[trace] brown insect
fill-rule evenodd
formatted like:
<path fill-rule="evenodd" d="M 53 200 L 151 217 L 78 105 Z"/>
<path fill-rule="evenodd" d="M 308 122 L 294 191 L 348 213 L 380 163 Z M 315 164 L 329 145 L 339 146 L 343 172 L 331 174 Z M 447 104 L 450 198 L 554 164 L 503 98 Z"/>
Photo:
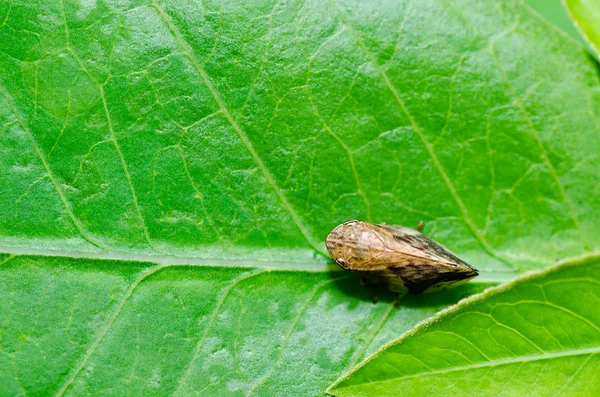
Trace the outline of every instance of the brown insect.
<path fill-rule="evenodd" d="M 415 293 L 434 292 L 462 284 L 478 275 L 478 271 L 442 246 L 416 230 L 399 226 L 375 224 L 354 220 L 340 225 L 331 231 L 326 240 L 326 246 L 333 259 L 345 270 L 357 272 L 361 275 L 361 282 L 364 286 L 366 280 L 374 286 L 385 284 L 392 291 L 400 293 Z"/>

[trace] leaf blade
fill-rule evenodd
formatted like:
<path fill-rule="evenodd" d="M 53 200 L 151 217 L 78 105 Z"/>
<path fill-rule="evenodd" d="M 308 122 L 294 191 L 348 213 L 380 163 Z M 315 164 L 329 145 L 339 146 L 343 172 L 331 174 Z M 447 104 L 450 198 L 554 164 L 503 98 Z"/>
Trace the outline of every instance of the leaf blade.
<path fill-rule="evenodd" d="M 597 2 L 581 0 L 564 0 L 563 3 L 572 20 L 582 36 L 593 50 L 597 58 L 600 57 L 600 31 L 598 28 L 598 24 L 600 20 L 600 8 L 597 3 Z"/>
<path fill-rule="evenodd" d="M 406 298 L 404 307 L 391 311 L 394 297 L 382 291 L 378 305 L 371 303 L 370 290 L 361 290 L 358 280 L 343 272 L 289 270 L 148 263 L 60 257 L 15 256 L 6 258 L 0 268 L 0 293 L 7 298 L 0 302 L 2 317 L 2 348 L 0 358 L 5 365 L 0 373 L 2 394 L 34 394 L 77 395 L 87 390 L 113 394 L 142 393 L 187 395 L 203 389 L 206 394 L 250 393 L 254 389 L 254 395 L 279 394 L 284 390 L 296 395 L 317 395 L 341 373 L 395 334 L 409 329 L 419 321 L 463 297 L 482 290 L 487 284 L 475 284 L 424 299 Z M 306 382 L 286 381 L 299 370 L 306 374 Z"/>
<path fill-rule="evenodd" d="M 89 5 L 80 2 L 0 3 L 0 233 L 5 286 L 7 343 L 1 374 L 11 394 L 54 391 L 83 392 L 87 389 L 126 392 L 213 390 L 276 393 L 298 374 L 290 369 L 298 355 L 311 380 L 287 389 L 300 395 L 319 394 L 333 379 L 397 334 L 464 295 L 406 298 L 402 310 L 372 306 L 367 292 L 356 293 L 353 285 L 322 287 L 311 301 L 307 288 L 328 279 L 322 242 L 330 228 L 351 218 L 415 225 L 423 219 L 428 233 L 475 265 L 490 282 L 598 248 L 597 215 L 600 211 L 595 196 L 598 165 L 598 77 L 594 66 L 575 45 L 516 2 L 426 1 L 335 2 L 255 1 L 248 8 L 235 1 L 192 3 L 151 2 Z M 264 317 L 268 319 L 266 296 L 288 308 L 266 325 L 253 317 L 245 336 L 251 339 L 262 326 L 273 339 L 257 338 L 265 346 L 255 368 L 246 360 L 241 371 L 259 380 L 254 384 L 238 374 L 222 378 L 237 366 L 219 360 L 235 354 L 235 336 L 219 351 L 218 335 L 205 330 L 193 319 L 208 320 L 219 303 L 218 292 L 222 277 L 258 268 L 287 287 L 270 296 L 264 285 L 232 289 L 231 294 L 262 303 Z M 307 354 L 297 327 L 306 327 L 329 344 Z M 185 291 L 182 307 L 194 307 L 188 318 L 160 283 Z M 186 279 L 177 265 L 217 265 L 221 275 L 198 269 Z M 158 263 L 171 279 L 134 281 Z M 226 296 L 218 315 L 239 315 L 242 305 Z M 46 351 L 54 353 L 52 365 L 36 367 L 29 363 Z M 10 254 L 23 261 L 23 254 L 42 254 L 18 271 Z M 115 377 L 108 366 L 110 354 L 117 355 L 122 377 Z M 130 270 L 110 270 L 111 258 L 129 261 Z M 341 328 L 332 327 L 325 320 L 331 311 L 339 315 Z M 153 359 L 164 342 L 164 364 Z M 74 294 L 61 295 L 46 278 Z M 41 318 L 48 336 L 34 333 Z M 74 296 L 93 300 L 82 309 Z M 94 273 L 106 285 L 97 285 L 87 279 Z M 204 352 L 224 355 L 202 362 Z M 215 379 L 201 378 L 204 364 Z M 305 301 L 294 301 L 296 283 Z M 194 301 L 204 299 L 215 305 L 208 309 Z M 319 313 L 321 299 L 334 305 Z M 160 314 L 151 304 L 163 299 Z M 25 306 L 10 304 L 16 295 Z M 163 294 L 153 300 L 151 290 Z"/>
<path fill-rule="evenodd" d="M 592 67 L 562 35 L 537 20 L 526 7 L 489 1 L 475 9 L 467 2 L 435 2 L 417 8 L 409 2 L 381 2 L 359 8 L 343 2 L 296 9 L 299 4 L 256 3 L 257 24 L 239 26 L 238 16 L 249 11 L 227 1 L 221 9 L 210 3 L 205 10 L 157 2 L 134 8 L 80 12 L 77 2 L 47 11 L 63 23 L 52 29 L 30 17 L 30 8 L 6 10 L 5 43 L 22 43 L 35 31 L 40 45 L 6 47 L 2 61 L 8 73 L 2 79 L 6 145 L 3 184 L 16 187 L 3 200 L 2 246 L 29 246 L 41 244 L 97 251 L 91 241 L 111 251 L 205 257 L 263 257 L 258 247 L 272 247 L 283 252 L 293 250 L 305 258 L 324 252 L 321 240 L 338 223 L 353 218 L 411 225 L 424 218 L 434 237 L 474 262 L 489 263 L 490 271 L 543 266 L 560 256 L 539 215 L 540 210 L 562 232 L 561 243 L 580 253 L 598 244 L 593 222 L 584 215 L 598 210 L 580 181 L 589 180 L 596 166 L 593 130 L 597 94 L 588 87 L 583 98 L 578 88 L 598 84 Z M 564 152 L 553 144 L 562 129 L 582 135 Z M 532 65 L 513 54 L 532 54 L 549 62 Z M 10 168 L 26 152 L 26 170 Z M 34 136 L 41 158 L 22 134 Z M 435 15 L 449 18 L 443 27 L 434 20 Z M 534 200 L 527 196 L 529 189 L 541 192 Z M 11 31 L 12 24 L 23 24 L 25 30 Z M 149 30 L 161 40 L 148 41 Z M 35 214 L 35 221 L 19 214 Z M 557 211 L 572 218 L 559 219 Z M 590 113 L 573 111 L 590 107 Z M 239 46 L 249 49 L 240 56 Z"/>
<path fill-rule="evenodd" d="M 600 258 L 597 254 L 582 257 L 539 272 L 533 273 L 466 299 L 455 306 L 424 322 L 402 337 L 388 345 L 352 372 L 335 383 L 327 393 L 337 396 L 361 396 L 394 394 L 400 390 L 410 393 L 434 393 L 443 391 L 452 394 L 466 392 L 476 395 L 527 393 L 546 395 L 554 393 L 593 393 L 598 386 L 592 375 L 600 364 L 600 314 L 593 300 L 600 291 Z"/>

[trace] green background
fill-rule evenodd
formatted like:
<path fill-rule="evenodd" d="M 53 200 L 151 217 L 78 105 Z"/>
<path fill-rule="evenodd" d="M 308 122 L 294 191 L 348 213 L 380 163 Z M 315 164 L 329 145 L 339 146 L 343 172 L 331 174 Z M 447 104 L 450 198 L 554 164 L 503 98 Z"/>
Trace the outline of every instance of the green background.
<path fill-rule="evenodd" d="M 600 241 L 598 230 L 600 90 L 597 66 L 582 45 L 518 1 L 258 1 L 221 1 L 39 2 L 0 1 L 0 252 L 0 366 L 0 395 L 164 394 L 319 395 L 334 381 L 387 342 L 460 299 L 531 270 L 596 255 Z M 352 218 L 413 226 L 423 219 L 426 232 L 479 269 L 482 275 L 468 285 L 436 295 L 405 297 L 395 310 L 392 295 L 380 291 L 380 304 L 371 304 L 371 291 L 361 289 L 356 278 L 331 265 L 323 243 L 330 229 Z M 550 19 L 566 27 L 565 13 L 553 5 Z"/>

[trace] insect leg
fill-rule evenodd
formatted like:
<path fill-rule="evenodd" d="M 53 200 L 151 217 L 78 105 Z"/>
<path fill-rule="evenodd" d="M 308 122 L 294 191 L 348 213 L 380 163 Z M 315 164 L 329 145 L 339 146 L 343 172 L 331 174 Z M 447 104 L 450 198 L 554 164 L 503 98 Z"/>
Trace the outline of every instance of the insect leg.
<path fill-rule="evenodd" d="M 419 232 L 423 229 L 424 225 L 424 223 L 421 219 L 415 229 Z"/>
<path fill-rule="evenodd" d="M 374 288 L 373 297 L 372 295 L 372 300 L 373 304 L 376 304 L 378 300 L 376 293 L 377 295 L 377 286 L 375 286 Z"/>
<path fill-rule="evenodd" d="M 396 295 L 394 303 L 394 307 L 398 307 L 400 304 L 399 293 L 396 293 Z"/>
<path fill-rule="evenodd" d="M 368 282 L 366 277 L 361 277 L 360 280 L 360 285 L 364 288 L 377 288 L 377 284 L 370 282 Z"/>

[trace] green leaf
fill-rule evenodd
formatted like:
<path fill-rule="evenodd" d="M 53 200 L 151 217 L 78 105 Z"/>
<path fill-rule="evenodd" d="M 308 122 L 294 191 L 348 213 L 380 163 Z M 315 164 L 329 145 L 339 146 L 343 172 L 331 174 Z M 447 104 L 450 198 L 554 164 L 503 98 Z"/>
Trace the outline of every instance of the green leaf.
<path fill-rule="evenodd" d="M 471 297 L 431 319 L 426 321 L 373 356 L 357 369 L 337 383 L 328 391 L 332 396 L 435 395 L 537 395 L 595 396 L 600 393 L 598 375 L 600 368 L 600 255 L 581 258 L 522 278 Z"/>
<path fill-rule="evenodd" d="M 472 283 L 443 293 L 402 298 L 402 308 L 394 308 L 391 294 L 382 293 L 376 306 L 370 300 L 371 291 L 359 289 L 358 280 L 342 272 L 261 269 L 224 266 L 216 267 L 82 259 L 18 256 L 0 258 L 0 309 L 2 325 L 0 359 L 0 395 L 79 395 L 89 393 L 100 395 L 194 395 L 196 391 L 203 395 L 249 394 L 258 395 L 321 395 L 330 383 L 384 343 L 441 309 L 483 288 L 485 284 Z"/>
<path fill-rule="evenodd" d="M 0 77 L 1 141 L 0 184 L 9 187 L 0 198 L 0 245 L 7 247 L 42 247 L 61 251 L 126 252 L 151 255 L 296 260 L 300 262 L 322 262 L 314 252 L 325 253 L 323 239 L 336 224 L 353 218 L 409 225 L 425 220 L 427 232 L 483 270 L 500 271 L 546 266 L 562 256 L 583 254 L 600 246 L 596 218 L 600 205 L 596 198 L 599 142 L 597 138 L 598 76 L 595 67 L 572 41 L 520 3 L 493 1 L 478 2 L 434 0 L 418 6 L 408 1 L 349 2 L 283 3 L 256 0 L 252 5 L 233 1 L 202 4 L 161 2 L 90 6 L 80 2 L 9 3 L 0 8 Z"/>
<path fill-rule="evenodd" d="M 562 0 L 524 0 L 524 2 L 534 9 L 534 10 L 564 31 L 572 38 L 585 45 L 585 43 L 578 31 L 574 26 L 571 19 L 563 6 Z"/>
<path fill-rule="evenodd" d="M 29 2 L 0 2 L 0 251 L 8 254 L 0 260 L 0 394 L 157 394 L 205 392 L 268 395 L 317 395 L 362 358 L 428 316 L 491 283 L 599 249 L 598 217 L 599 117 L 600 92 L 597 69 L 576 44 L 520 2 L 480 1 L 233 1 Z M 382 304 L 372 305 L 369 291 L 357 288 L 358 280 L 328 269 L 324 238 L 335 225 L 353 218 L 412 226 L 423 220 L 426 232 L 482 271 L 477 283 L 439 295 L 404 298 L 400 309 L 392 309 L 393 296 L 382 294 Z"/>
<path fill-rule="evenodd" d="M 581 34 L 586 40 L 590 46 L 590 47 L 594 49 L 596 56 L 600 58 L 600 2 L 593 0 L 563 0 L 565 7 L 569 13 L 575 25 Z"/>

